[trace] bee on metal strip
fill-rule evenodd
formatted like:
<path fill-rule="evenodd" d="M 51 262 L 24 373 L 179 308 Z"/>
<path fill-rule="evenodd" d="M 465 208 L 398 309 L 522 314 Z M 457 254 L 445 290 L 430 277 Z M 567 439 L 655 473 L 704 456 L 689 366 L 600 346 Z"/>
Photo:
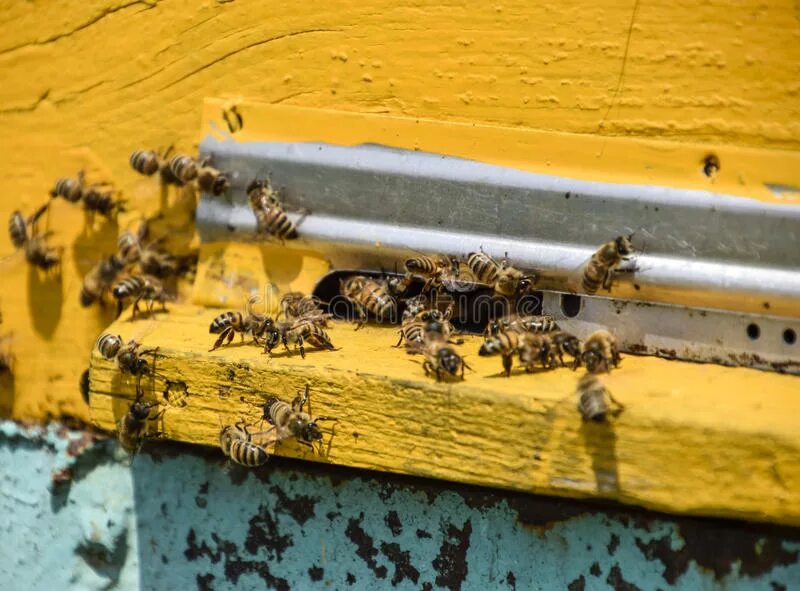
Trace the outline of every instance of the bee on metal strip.
<path fill-rule="evenodd" d="M 481 251 L 476 253 L 469 253 L 467 261 L 467 265 L 477 282 L 493 287 L 496 295 L 511 298 L 515 298 L 529 292 L 533 287 L 537 278 L 535 274 L 526 274 L 510 265 L 506 257 L 499 263 L 489 255 Z"/>
<path fill-rule="evenodd" d="M 341 294 L 352 303 L 358 316 L 357 329 L 365 324 L 369 313 L 373 315 L 380 321 L 394 320 L 397 316 L 397 302 L 387 291 L 381 283 L 363 276 L 354 276 L 340 282 Z"/>
<path fill-rule="evenodd" d="M 213 351 L 222 345 L 226 338 L 229 345 L 232 341 L 238 331 L 243 343 L 245 335 L 251 335 L 255 343 L 260 345 L 260 340 L 266 337 L 267 332 L 275 324 L 271 317 L 253 312 L 252 305 L 258 300 L 255 296 L 248 300 L 245 316 L 239 312 L 229 311 L 219 315 L 213 320 L 209 328 L 209 334 L 220 334 L 209 352 Z"/>
<path fill-rule="evenodd" d="M 309 400 L 309 388 L 307 384 L 303 394 L 298 396 L 289 404 L 275 397 L 267 399 L 263 408 L 263 419 L 274 427 L 263 433 L 276 443 L 292 437 L 296 439 L 300 444 L 307 446 L 317 454 L 314 444 L 319 444 L 321 454 L 321 441 L 323 437 L 323 432 L 317 423 L 322 422 L 336 422 L 338 418 L 326 416 L 312 416 L 303 410 Z"/>
<path fill-rule="evenodd" d="M 598 330 L 590 335 L 584 342 L 581 351 L 581 359 L 588 372 L 592 373 L 609 372 L 611 365 L 618 367 L 621 357 L 618 350 L 616 339 L 608 332 L 604 330 Z"/>
<path fill-rule="evenodd" d="M 271 236 L 283 241 L 298 238 L 297 225 L 289 218 L 277 194 L 272 188 L 268 180 L 254 180 L 248 186 L 247 191 L 249 202 L 257 223 L 257 233 Z"/>
<path fill-rule="evenodd" d="M 133 275 L 118 282 L 113 286 L 112 293 L 117 302 L 117 316 L 119 316 L 124 306 L 124 302 L 129 299 L 133 299 L 133 307 L 132 318 L 134 318 L 139 310 L 139 302 L 144 299 L 147 303 L 147 308 L 148 314 L 152 314 L 154 305 L 157 302 L 161 303 L 163 311 L 166 311 L 166 301 L 168 297 L 160 281 L 152 276 L 142 275 Z"/>
<path fill-rule="evenodd" d="M 619 268 L 622 263 L 630 260 L 635 252 L 634 248 L 631 243 L 632 234 L 626 237 L 620 236 L 603 244 L 592 256 L 584 268 L 581 283 L 584 292 L 588 294 L 595 294 L 601 286 L 605 290 L 610 292 L 615 273 L 622 272 Z M 634 272 L 636 268 L 625 269 L 626 272 Z"/>
<path fill-rule="evenodd" d="M 609 414 L 617 415 L 623 411 L 625 407 L 615 399 L 611 393 L 597 376 L 590 373 L 581 376 L 576 389 L 578 400 L 577 407 L 583 419 L 599 422 L 604 422 Z M 611 409 L 612 404 L 617 408 Z"/>
<path fill-rule="evenodd" d="M 261 466 L 267 463 L 269 456 L 267 449 L 263 446 L 253 442 L 252 436 L 247 429 L 244 422 L 239 422 L 232 426 L 226 426 L 221 428 L 219 438 L 221 450 L 229 459 L 235 463 L 246 467 L 253 468 Z"/>
<path fill-rule="evenodd" d="M 207 163 L 211 160 L 207 158 L 201 162 L 197 172 L 197 181 L 199 189 L 202 191 L 211 193 L 216 196 L 222 195 L 228 191 L 230 187 L 230 183 L 228 174 L 218 170 Z"/>

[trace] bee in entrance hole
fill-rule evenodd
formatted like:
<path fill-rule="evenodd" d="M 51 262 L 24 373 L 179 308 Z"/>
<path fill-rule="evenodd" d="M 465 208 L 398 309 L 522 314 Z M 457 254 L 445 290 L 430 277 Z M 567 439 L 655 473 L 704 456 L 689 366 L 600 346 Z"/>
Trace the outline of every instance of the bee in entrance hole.
<path fill-rule="evenodd" d="M 263 419 L 272 425 L 272 429 L 265 432 L 276 443 L 292 437 L 296 439 L 300 444 L 307 446 L 317 453 L 314 444 L 319 444 L 321 454 L 321 441 L 323 437 L 323 432 L 317 423 L 322 422 L 337 422 L 337 418 L 325 416 L 313 416 L 303 410 L 309 399 L 309 386 L 305 385 L 304 394 L 296 396 L 291 405 L 271 396 L 265 403 L 263 409 Z"/>
<path fill-rule="evenodd" d="M 129 452 L 138 452 L 146 439 L 158 437 L 162 434 L 158 432 L 147 433 L 148 422 L 155 422 L 163 416 L 165 408 L 151 416 L 152 410 L 158 407 L 160 403 L 141 402 L 142 392 L 137 383 L 137 396 L 127 412 L 117 424 L 118 439 L 122 447 Z"/>
<path fill-rule="evenodd" d="M 268 180 L 254 180 L 248 185 L 247 190 L 249 202 L 257 223 L 257 233 L 264 234 L 274 237 L 281 241 L 298 238 L 297 225 L 290 219 L 281 202 L 276 191 L 274 191 Z"/>
<path fill-rule="evenodd" d="M 510 376 L 514 355 L 520 346 L 521 334 L 513 330 L 501 330 L 494 336 L 487 339 L 481 346 L 479 350 L 479 356 L 489 356 L 500 355 L 502 359 L 502 364 L 506 376 Z"/>
<path fill-rule="evenodd" d="M 280 340 L 286 349 L 290 350 L 289 344 L 294 344 L 299 350 L 302 358 L 305 358 L 305 344 L 309 343 L 321 349 L 336 350 L 324 328 L 311 319 L 301 318 L 295 321 L 286 321 L 277 323 L 268 331 L 265 340 L 264 353 L 270 353 Z"/>
<path fill-rule="evenodd" d="M 596 375 L 588 373 L 581 377 L 578 383 L 576 391 L 578 399 L 577 408 L 584 420 L 590 420 L 598 422 L 603 422 L 609 414 L 617 415 L 623 411 L 625 407 L 615 399 L 611 393 L 600 380 Z M 612 404 L 617 408 L 611 409 Z"/>
<path fill-rule="evenodd" d="M 234 425 L 222 427 L 220 431 L 219 439 L 222 452 L 232 461 L 237 464 L 247 467 L 252 468 L 265 465 L 269 458 L 269 454 L 265 448 L 252 440 L 252 436 L 247 429 L 244 422 L 239 422 Z"/>
<path fill-rule="evenodd" d="M 590 335 L 584 342 L 581 351 L 581 359 L 588 372 L 593 373 L 598 373 L 603 371 L 610 372 L 610 366 L 618 367 L 621 357 L 618 350 L 616 339 L 608 332 L 604 330 L 598 330 Z"/>
<path fill-rule="evenodd" d="M 112 289 L 112 293 L 117 302 L 117 317 L 121 314 L 125 301 L 129 299 L 133 299 L 133 307 L 132 318 L 134 318 L 139 310 L 139 302 L 144 299 L 147 303 L 148 314 L 152 314 L 154 305 L 157 302 L 161 303 L 163 311 L 167 312 L 165 303 L 168 297 L 160 281 L 152 276 L 142 275 L 133 275 L 116 283 Z"/>
<path fill-rule="evenodd" d="M 610 292 L 615 273 L 624 272 L 619 268 L 622 263 L 630 260 L 635 251 L 631 243 L 632 234 L 626 237 L 620 236 L 603 244 L 592 256 L 586 265 L 582 277 L 581 284 L 584 291 L 589 294 L 595 294 L 601 286 L 606 290 Z M 625 272 L 634 272 L 635 268 L 624 269 Z"/>
<path fill-rule="evenodd" d="M 260 344 L 261 338 L 266 338 L 267 331 L 275 324 L 271 317 L 253 312 L 252 307 L 257 300 L 255 296 L 248 300 L 245 316 L 239 312 L 229 311 L 219 315 L 213 320 L 209 328 L 209 334 L 220 334 L 209 352 L 213 351 L 222 345 L 226 338 L 229 345 L 232 341 L 238 331 L 243 342 L 246 334 L 250 334 L 256 344 Z"/>
<path fill-rule="evenodd" d="M 140 343 L 133 339 L 125 343 L 119 335 L 113 335 L 109 333 L 104 333 L 96 340 L 96 346 L 102 357 L 108 360 L 115 360 L 120 370 L 124 373 L 129 373 L 134 376 L 140 376 L 148 371 L 149 365 L 142 355 L 156 351 L 158 349 L 151 349 L 139 351 Z"/>
<path fill-rule="evenodd" d="M 397 318 L 397 302 L 387 291 L 381 283 L 363 276 L 354 276 L 340 282 L 341 293 L 353 306 L 358 317 L 357 329 L 365 324 L 369 313 L 373 314 L 379 321 L 391 321 Z"/>

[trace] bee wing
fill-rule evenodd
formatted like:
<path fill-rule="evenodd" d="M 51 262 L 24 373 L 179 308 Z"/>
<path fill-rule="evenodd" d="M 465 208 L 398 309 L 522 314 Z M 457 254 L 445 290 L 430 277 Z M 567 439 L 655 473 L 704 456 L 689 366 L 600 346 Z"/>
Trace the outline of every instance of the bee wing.
<path fill-rule="evenodd" d="M 262 447 L 271 455 L 274 451 L 278 443 L 288 438 L 289 434 L 288 432 L 277 428 L 275 425 L 269 429 L 251 434 L 250 436 L 252 442 Z"/>

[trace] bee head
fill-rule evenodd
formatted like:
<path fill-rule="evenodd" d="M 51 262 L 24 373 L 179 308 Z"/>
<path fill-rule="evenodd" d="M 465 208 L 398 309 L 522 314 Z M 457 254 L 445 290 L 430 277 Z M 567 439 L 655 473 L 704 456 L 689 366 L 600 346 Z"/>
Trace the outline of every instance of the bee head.
<path fill-rule="evenodd" d="M 451 347 L 442 347 L 438 353 L 439 364 L 444 370 L 453 375 L 456 375 L 461 365 L 462 361 L 459 355 Z"/>
<path fill-rule="evenodd" d="M 265 351 L 269 352 L 276 347 L 279 343 L 281 339 L 281 332 L 271 323 L 266 329 L 265 342 Z"/>
<path fill-rule="evenodd" d="M 305 441 L 310 442 L 321 440 L 324 437 L 318 425 L 313 420 L 304 424 L 302 430 L 302 437 Z"/>
<path fill-rule="evenodd" d="M 213 183 L 212 187 L 212 191 L 214 195 L 221 195 L 228 191 L 230 184 L 226 173 L 220 173 L 216 178 Z"/>
<path fill-rule="evenodd" d="M 589 350 L 584 352 L 582 357 L 584 365 L 589 373 L 594 373 L 601 361 L 601 356 L 599 352 L 594 350 Z"/>
<path fill-rule="evenodd" d="M 149 415 L 151 410 L 156 404 L 139 402 L 132 403 L 129 411 L 135 420 L 140 422 L 146 420 Z"/>
<path fill-rule="evenodd" d="M 634 252 L 634 248 L 631 241 L 633 234 L 626 237 L 624 236 L 618 236 L 615 240 L 617 252 L 621 255 L 626 256 Z"/>
<path fill-rule="evenodd" d="M 255 179 L 249 183 L 246 189 L 246 193 L 251 193 L 252 191 L 265 189 L 268 185 L 268 181 L 260 179 Z"/>

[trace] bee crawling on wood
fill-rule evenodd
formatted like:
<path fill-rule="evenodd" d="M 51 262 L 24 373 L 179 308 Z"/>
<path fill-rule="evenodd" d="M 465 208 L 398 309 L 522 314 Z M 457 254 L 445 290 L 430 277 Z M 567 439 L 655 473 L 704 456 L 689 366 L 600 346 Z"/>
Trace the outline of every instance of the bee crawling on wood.
<path fill-rule="evenodd" d="M 522 337 L 522 334 L 513 330 L 500 330 L 497 334 L 487 339 L 481 346 L 479 350 L 479 356 L 489 356 L 500 355 L 502 359 L 502 363 L 504 371 L 507 377 L 510 376 L 513 360 L 513 356 L 518 352 Z"/>
<path fill-rule="evenodd" d="M 137 396 L 122 419 L 117 423 L 118 440 L 123 448 L 129 452 L 137 452 L 147 439 L 159 437 L 162 433 L 156 432 L 147 432 L 148 422 L 155 422 L 162 417 L 166 409 L 163 409 L 151 416 L 151 411 L 159 406 L 158 402 L 153 403 L 141 401 L 142 394 L 140 386 L 137 382 Z"/>
<path fill-rule="evenodd" d="M 450 320 L 452 309 L 452 305 L 443 313 L 438 310 L 425 308 L 416 312 L 415 316 L 407 317 L 404 312 L 405 319 L 402 323 L 399 331 L 400 337 L 395 347 L 399 347 L 405 340 L 407 347 L 413 347 L 415 343 L 423 343 L 426 339 L 426 333 L 431 332 L 427 339 L 433 338 L 435 333 L 443 340 L 452 344 L 462 344 L 461 340 L 452 340 L 451 337 L 455 330 Z"/>
<path fill-rule="evenodd" d="M 501 332 L 509 330 L 519 333 L 529 332 L 534 333 L 545 333 L 557 330 L 558 326 L 552 316 L 546 315 L 531 315 L 525 316 L 509 315 L 489 322 L 484 333 L 487 337 L 495 336 Z"/>
<path fill-rule="evenodd" d="M 324 328 L 328 328 L 328 321 L 333 315 L 325 312 L 322 307 L 322 303 L 316 296 L 310 295 L 306 295 L 300 292 L 289 292 L 282 297 L 280 303 L 282 316 L 287 320 L 294 321 L 302 318 L 313 322 Z"/>
<path fill-rule="evenodd" d="M 553 369 L 559 365 L 557 351 L 549 334 L 545 333 L 524 333 L 521 338 L 518 351 L 519 351 L 520 364 L 524 365 L 527 372 L 531 372 L 535 370 L 537 362 L 545 369 Z"/>
<path fill-rule="evenodd" d="M 397 318 L 397 300 L 388 293 L 386 288 L 381 283 L 363 276 L 353 276 L 340 282 L 341 294 L 352 304 L 358 317 L 357 329 L 365 324 L 369 313 L 373 315 L 380 321 L 390 321 Z"/>
<path fill-rule="evenodd" d="M 576 391 L 578 399 L 577 408 L 584 420 L 590 420 L 598 422 L 603 422 L 609 414 L 617 415 L 623 411 L 625 407 L 615 399 L 611 393 L 597 376 L 590 373 L 587 373 L 581 377 L 578 383 Z M 616 408 L 612 410 L 610 405 L 613 404 Z"/>
<path fill-rule="evenodd" d="M 118 211 L 124 211 L 124 200 L 114 198 L 114 192 L 105 188 L 100 184 L 86 185 L 84 172 L 82 170 L 77 173 L 77 178 L 63 177 L 58 179 L 50 193 L 52 198 L 60 197 L 72 203 L 83 202 L 84 209 L 91 213 L 98 213 L 109 218 Z"/>
<path fill-rule="evenodd" d="M 620 267 L 622 263 L 630 260 L 635 252 L 631 241 L 633 234 L 626 237 L 620 236 L 603 244 L 592 256 L 584 268 L 581 283 L 584 292 L 588 294 L 595 294 L 601 286 L 607 291 L 610 291 L 615 273 L 624 271 Z M 634 272 L 636 268 L 626 268 L 624 272 Z"/>
<path fill-rule="evenodd" d="M 52 232 L 38 233 L 37 224 L 39 219 L 50 206 L 47 202 L 26 219 L 19 211 L 12 212 L 9 221 L 9 234 L 12 244 L 19 249 L 24 249 L 25 257 L 29 264 L 46 271 L 60 266 L 63 247 L 52 247 L 47 244 L 47 238 Z"/>
<path fill-rule="evenodd" d="M 219 334 L 219 336 L 209 351 L 213 351 L 222 345 L 227 337 L 227 344 L 231 343 L 236 332 L 240 333 L 242 343 L 246 334 L 251 335 L 255 343 L 260 345 L 260 339 L 266 338 L 268 330 L 275 326 L 272 318 L 266 315 L 253 312 L 252 307 L 258 298 L 254 296 L 248 300 L 245 316 L 238 312 L 229 311 L 219 315 L 213 320 L 209 328 L 209 334 Z"/>
<path fill-rule="evenodd" d="M 112 293 L 117 302 L 117 317 L 121 314 L 125 301 L 129 299 L 133 299 L 133 309 L 132 316 L 134 319 L 139 309 L 139 302 L 144 299 L 147 303 L 148 313 L 152 313 L 155 302 L 161 303 L 163 311 L 166 311 L 166 301 L 168 297 L 164 288 L 160 281 L 154 277 L 146 275 L 133 275 L 120 281 L 113 286 Z"/>
<path fill-rule="evenodd" d="M 50 191 L 50 196 L 53 198 L 60 197 L 72 203 L 76 203 L 83 198 L 85 177 L 84 170 L 79 170 L 76 178 L 68 177 L 62 177 L 57 180 L 54 186 Z"/>
<path fill-rule="evenodd" d="M 280 341 L 288 352 L 290 343 L 298 348 L 302 358 L 305 358 L 305 344 L 309 343 L 318 348 L 330 350 L 336 350 L 324 328 L 315 320 L 302 317 L 297 320 L 291 321 L 281 321 L 274 324 L 266 331 L 264 353 L 271 353 Z"/>
<path fill-rule="evenodd" d="M 181 275 L 189 271 L 197 259 L 196 254 L 175 255 L 157 247 L 168 237 L 166 235 L 156 238 L 145 244 L 145 241 L 149 234 L 149 221 L 143 221 L 136 233 L 125 231 L 118 237 L 118 256 L 127 262 L 137 262 L 142 274 L 164 279 Z"/>
<path fill-rule="evenodd" d="M 121 372 L 125 373 L 129 373 L 134 376 L 140 376 L 149 370 L 149 363 L 141 356 L 148 353 L 155 352 L 158 348 L 139 351 L 140 343 L 133 339 L 125 343 L 119 335 L 113 335 L 109 333 L 104 333 L 99 336 L 96 342 L 96 346 L 102 357 L 108 360 L 115 360 Z"/>
<path fill-rule="evenodd" d="M 127 265 L 126 261 L 117 254 L 112 254 L 98 262 L 96 265 L 91 268 L 84 278 L 80 293 L 80 302 L 83 307 L 87 307 L 98 301 L 103 305 L 103 298 L 106 293 L 110 291 L 112 285 Z"/>
<path fill-rule="evenodd" d="M 246 426 L 242 420 L 234 425 L 221 427 L 219 438 L 221 448 L 223 452 L 229 459 L 235 463 L 243 466 L 252 468 L 265 465 L 269 458 L 269 453 L 265 447 L 254 442 L 252 434 L 248 431 Z"/>
<path fill-rule="evenodd" d="M 321 449 L 321 442 L 324 433 L 317 423 L 325 421 L 336 422 L 337 418 L 325 416 L 312 416 L 303 410 L 309 399 L 309 388 L 307 384 L 303 394 L 298 396 L 289 404 L 274 397 L 270 397 L 265 403 L 263 409 L 263 419 L 273 426 L 270 430 L 264 432 L 269 441 L 276 443 L 293 437 L 301 444 L 309 447 L 315 452 L 314 444 L 318 443 Z"/>
<path fill-rule="evenodd" d="M 584 342 L 581 349 L 581 359 L 588 372 L 593 373 L 598 373 L 603 371 L 610 372 L 610 366 L 618 367 L 621 357 L 618 351 L 616 339 L 608 332 L 604 330 L 598 330 L 590 335 Z"/>
<path fill-rule="evenodd" d="M 561 366 L 565 366 L 563 355 L 568 354 L 573 358 L 572 369 L 574 370 L 581 364 L 581 343 L 579 339 L 573 335 L 564 331 L 557 330 L 548 334 L 552 348 L 553 348 Z"/>
<path fill-rule="evenodd" d="M 432 320 L 427 323 L 422 342 L 414 342 L 407 345 L 407 353 L 412 354 L 420 354 L 424 356 L 423 366 L 426 376 L 434 374 L 438 382 L 444 377 L 463 379 L 465 369 L 471 369 L 455 349 L 444 337 L 441 323 Z"/>
<path fill-rule="evenodd" d="M 170 154 L 173 152 L 174 146 L 170 145 L 162 153 L 152 150 L 136 150 L 130 155 L 129 162 L 132 168 L 137 172 L 146 176 L 151 176 L 158 172 L 160 173 L 161 182 L 167 185 L 172 184 L 172 185 L 183 186 L 184 183 L 173 174 L 170 168 Z"/>

